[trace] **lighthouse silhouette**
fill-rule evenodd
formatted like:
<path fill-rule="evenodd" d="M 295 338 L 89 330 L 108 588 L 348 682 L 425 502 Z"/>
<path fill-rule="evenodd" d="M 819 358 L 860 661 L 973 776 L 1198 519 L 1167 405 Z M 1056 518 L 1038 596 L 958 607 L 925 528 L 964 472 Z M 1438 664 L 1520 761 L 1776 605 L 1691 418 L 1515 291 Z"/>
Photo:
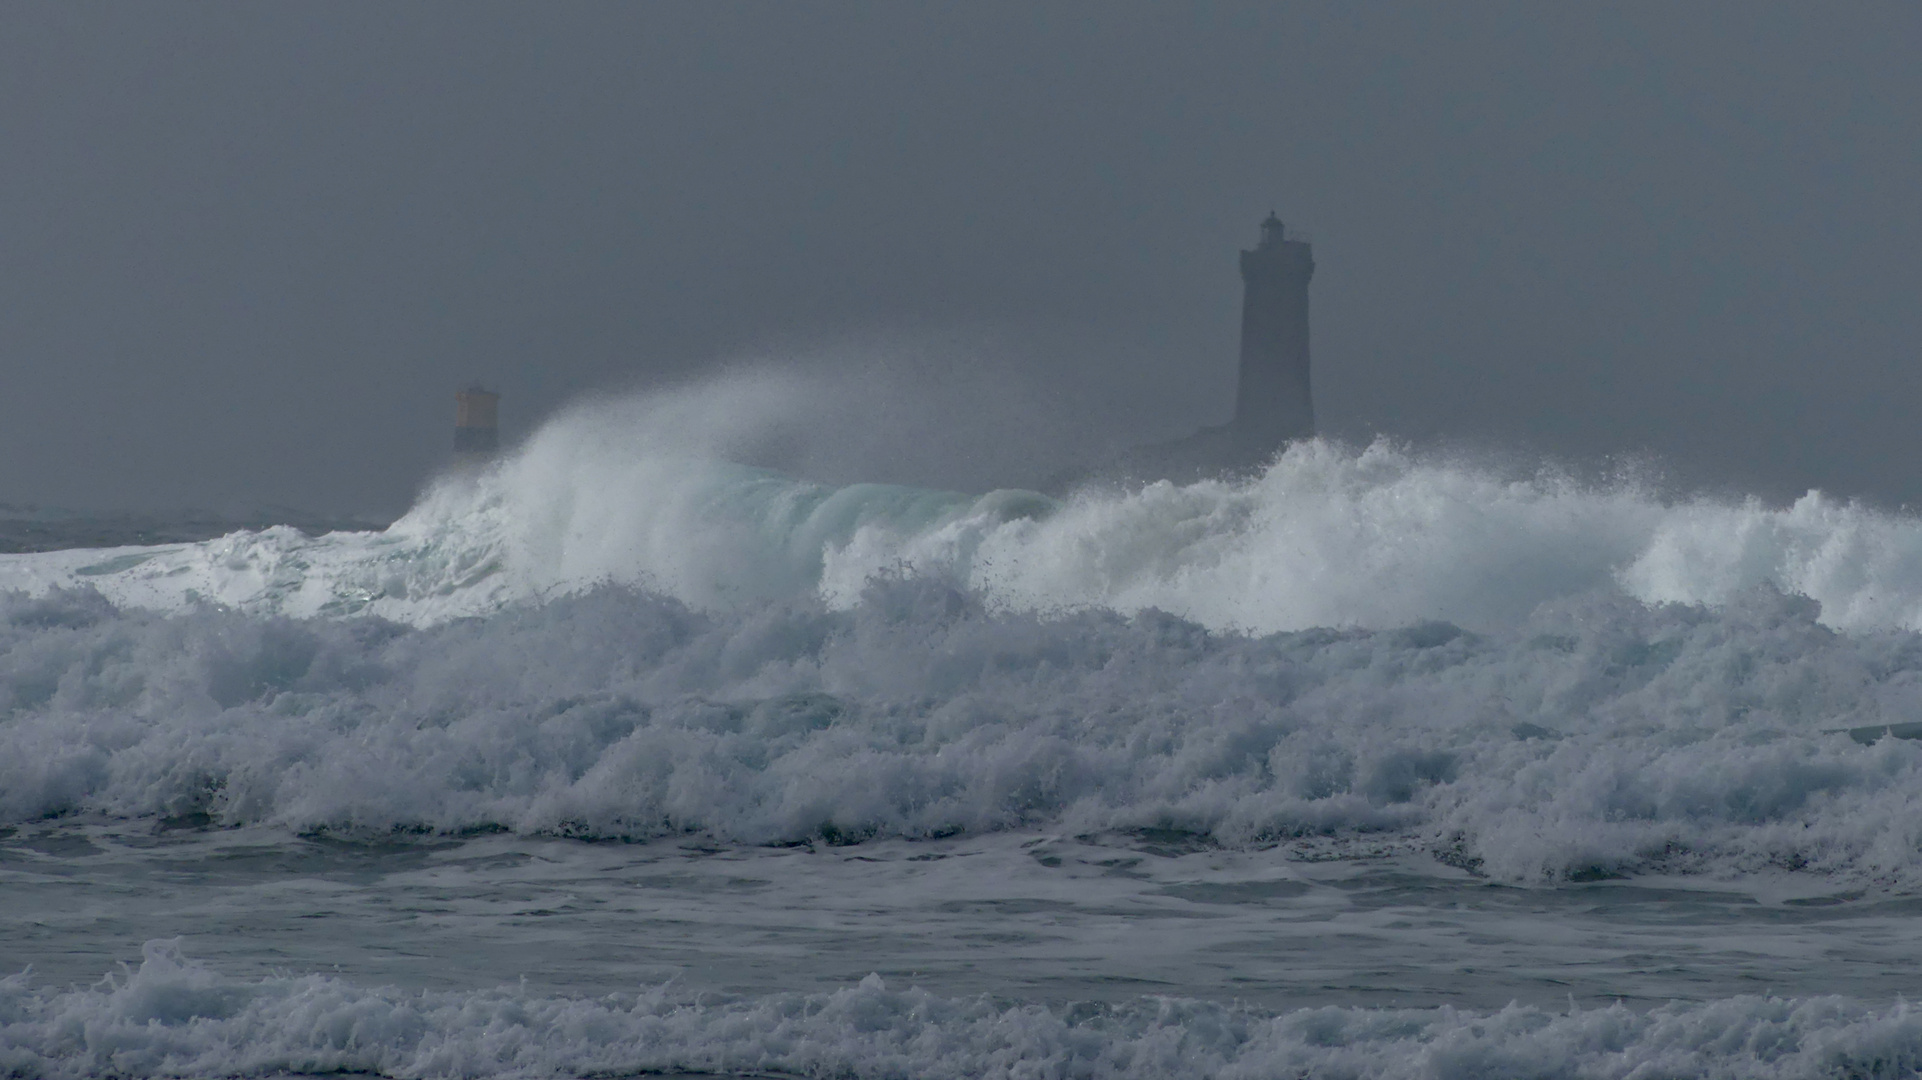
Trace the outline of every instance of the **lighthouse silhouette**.
<path fill-rule="evenodd" d="M 1184 483 L 1207 477 L 1266 467 L 1291 442 L 1315 435 L 1309 352 L 1309 284 L 1315 269 L 1310 241 L 1298 234 L 1292 238 L 1273 211 L 1261 224 L 1257 246 L 1240 252 L 1240 270 L 1244 285 L 1237 390 L 1232 418 L 1227 423 L 1206 428 L 1176 440 L 1132 447 L 1108 464 L 1062 474 L 1050 483 L 1050 489 L 1065 491 L 1089 477 L 1105 475 L 1138 480 L 1164 479 Z"/>
<path fill-rule="evenodd" d="M 1311 244 L 1304 238 L 1289 239 L 1282 223 L 1272 211 L 1260 225 L 1260 239 L 1254 250 L 1240 252 L 1240 270 L 1244 283 L 1237 396 L 1228 438 L 1235 465 L 1264 464 L 1290 441 L 1315 434 L 1310 373 L 1308 288 L 1314 269 Z"/>

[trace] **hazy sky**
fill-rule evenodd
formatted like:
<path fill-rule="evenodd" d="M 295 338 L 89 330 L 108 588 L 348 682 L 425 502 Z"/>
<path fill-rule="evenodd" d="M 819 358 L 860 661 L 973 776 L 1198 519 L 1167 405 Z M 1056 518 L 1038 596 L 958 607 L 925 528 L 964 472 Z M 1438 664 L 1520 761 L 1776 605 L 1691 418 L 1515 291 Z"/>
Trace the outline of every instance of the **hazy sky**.
<path fill-rule="evenodd" d="M 794 366 L 902 362 L 940 399 L 945 368 L 1000 372 L 1013 395 L 1118 437 L 1172 435 L 1230 412 L 1240 287 L 1235 257 L 1271 207 L 1316 241 L 1313 323 L 1317 409 L 1325 430 L 1566 455 L 1658 454 L 1691 480 L 1783 495 L 1810 487 L 1922 505 L 1922 63 L 1922 4 L 1539 4 L 755 3 L 461 3 L 0 3 L 0 501 L 102 506 L 287 504 L 331 511 L 399 511 L 449 447 L 453 390 L 476 378 L 500 389 L 511 435 L 584 392 L 660 384 L 748 356 Z"/>

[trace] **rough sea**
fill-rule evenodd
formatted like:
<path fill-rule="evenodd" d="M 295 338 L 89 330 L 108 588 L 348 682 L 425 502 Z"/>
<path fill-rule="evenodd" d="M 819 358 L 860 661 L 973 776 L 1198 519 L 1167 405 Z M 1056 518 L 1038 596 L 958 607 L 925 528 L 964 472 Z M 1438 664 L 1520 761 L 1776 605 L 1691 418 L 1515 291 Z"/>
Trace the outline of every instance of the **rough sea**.
<path fill-rule="evenodd" d="M 1788 506 L 1485 468 L 1380 445 L 1299 444 L 1258 475 L 1190 484 L 1093 485 L 1066 497 L 821 483 L 729 462 L 680 437 L 651 437 L 660 409 L 603 406 L 562 416 L 498 463 L 445 477 L 385 531 L 242 530 L 216 539 L 0 555 L 0 1076 L 778 1076 L 882 1080 L 1361 1077 L 1899 1077 L 1922 1067 L 1922 782 L 1922 658 L 1922 518 L 1808 495 Z"/>

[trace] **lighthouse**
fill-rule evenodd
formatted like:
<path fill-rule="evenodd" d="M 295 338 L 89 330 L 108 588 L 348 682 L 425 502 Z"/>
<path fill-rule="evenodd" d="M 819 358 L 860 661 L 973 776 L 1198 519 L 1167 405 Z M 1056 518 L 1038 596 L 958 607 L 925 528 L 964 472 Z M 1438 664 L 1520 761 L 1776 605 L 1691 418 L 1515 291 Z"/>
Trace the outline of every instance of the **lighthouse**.
<path fill-rule="evenodd" d="M 1132 481 L 1166 480 L 1182 484 L 1225 475 L 1244 475 L 1270 466 L 1289 443 L 1316 434 L 1310 375 L 1309 322 L 1309 285 L 1315 268 L 1308 237 L 1290 234 L 1273 211 L 1260 224 L 1260 238 L 1253 249 L 1240 251 L 1240 272 L 1244 284 L 1237 386 L 1232 416 L 1226 423 L 1205 427 L 1183 438 L 1137 446 L 1114 453 L 1108 460 L 1065 470 L 1045 483 L 1045 491 L 1065 493 L 1093 477 L 1104 476 Z"/>
<path fill-rule="evenodd" d="M 1230 435 L 1232 457 L 1242 465 L 1261 464 L 1272 458 L 1287 442 L 1314 435 L 1314 420 L 1310 378 L 1308 286 L 1314 270 L 1311 244 L 1304 238 L 1289 238 L 1282 222 L 1272 212 L 1260 225 L 1260 237 L 1255 249 L 1240 252 L 1240 271 L 1244 284 L 1237 393 Z"/>
<path fill-rule="evenodd" d="M 457 404 L 454 449 L 463 460 L 485 460 L 498 450 L 498 409 L 499 395 L 475 385 L 455 394 Z"/>

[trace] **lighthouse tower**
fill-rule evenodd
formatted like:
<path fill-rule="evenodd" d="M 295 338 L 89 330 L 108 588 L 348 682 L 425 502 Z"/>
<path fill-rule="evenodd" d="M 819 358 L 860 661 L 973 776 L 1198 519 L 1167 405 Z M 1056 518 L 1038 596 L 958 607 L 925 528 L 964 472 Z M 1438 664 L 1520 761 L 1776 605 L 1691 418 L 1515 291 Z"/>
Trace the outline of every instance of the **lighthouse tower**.
<path fill-rule="evenodd" d="M 499 395 L 475 385 L 455 394 L 457 405 L 454 450 L 464 460 L 484 461 L 498 450 L 498 409 Z"/>
<path fill-rule="evenodd" d="M 1245 287 L 1242 315 L 1238 389 L 1230 434 L 1233 457 L 1242 464 L 1264 463 L 1291 440 L 1313 436 L 1314 424 L 1310 379 L 1308 286 L 1314 270 L 1311 244 L 1304 239 L 1288 239 L 1282 222 L 1272 212 L 1261 224 L 1260 241 L 1254 250 L 1240 252 L 1240 268 Z"/>

